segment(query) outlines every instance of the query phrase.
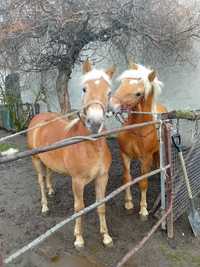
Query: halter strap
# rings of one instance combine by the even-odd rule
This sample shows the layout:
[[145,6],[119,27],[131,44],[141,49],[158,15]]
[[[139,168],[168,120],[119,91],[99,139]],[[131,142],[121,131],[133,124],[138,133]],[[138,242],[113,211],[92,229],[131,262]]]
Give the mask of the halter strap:
[[85,112],[87,108],[88,109],[90,106],[94,105],[98,105],[102,108],[104,115],[106,113],[106,109],[105,106],[101,101],[95,100],[96,101],[91,101],[85,105],[83,107],[81,111],[83,111],[83,112],[85,116]]
[[[83,107],[79,113],[78,111],[78,115],[81,122],[85,125],[85,121],[84,121],[86,117],[86,112],[85,114],[86,109],[87,109],[92,105],[96,105],[96,104],[100,106],[102,108],[104,116],[106,113],[106,109],[104,104],[100,101],[96,100],[97,101],[91,101],[85,105]],[[105,121],[106,120],[103,120],[101,125],[99,129],[99,132],[103,129]]]

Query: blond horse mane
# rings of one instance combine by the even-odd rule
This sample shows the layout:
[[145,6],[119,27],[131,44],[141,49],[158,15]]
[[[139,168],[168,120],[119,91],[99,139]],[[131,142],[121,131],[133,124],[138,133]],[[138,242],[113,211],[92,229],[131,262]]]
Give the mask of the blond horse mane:
[[159,81],[157,77],[151,82],[148,78],[149,75],[153,70],[144,66],[137,64],[136,63],[134,69],[130,69],[123,72],[118,78],[119,81],[121,81],[125,79],[134,79],[137,81],[138,81],[142,80],[144,84],[145,96],[146,99],[153,90],[153,95],[152,112],[155,112],[156,104],[158,95],[161,94],[163,83],[160,81]]
[[81,81],[81,83],[82,85],[91,80],[97,80],[104,79],[110,86],[111,84],[111,80],[108,74],[103,70],[98,70],[94,68],[95,69],[93,69],[82,76]]

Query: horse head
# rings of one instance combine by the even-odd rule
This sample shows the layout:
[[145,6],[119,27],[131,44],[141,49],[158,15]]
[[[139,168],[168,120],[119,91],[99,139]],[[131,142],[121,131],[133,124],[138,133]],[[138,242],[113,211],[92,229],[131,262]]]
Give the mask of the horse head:
[[113,95],[110,100],[110,104],[111,108],[114,113],[120,113],[124,111],[130,111],[136,109],[141,102],[145,102],[147,100],[148,96],[152,96],[153,100],[160,92],[162,83],[157,79],[155,71],[134,63],[131,63],[128,70],[124,71],[119,77],[120,84],[119,86]]
[[111,94],[111,80],[113,75],[115,71],[115,67],[114,66],[110,68],[105,71],[96,69],[92,67],[92,66],[88,59],[83,65],[82,89],[83,93],[82,100],[82,116],[84,120],[85,126],[89,129],[94,133],[101,131],[103,127],[106,114],[108,107],[109,101]]

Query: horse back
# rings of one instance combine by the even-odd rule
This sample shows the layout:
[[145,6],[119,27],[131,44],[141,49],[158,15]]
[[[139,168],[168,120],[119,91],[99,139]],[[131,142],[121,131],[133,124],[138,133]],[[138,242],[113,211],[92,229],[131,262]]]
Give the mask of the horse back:
[[159,113],[166,113],[167,112],[167,108],[165,106],[158,102],[156,105],[156,112]]

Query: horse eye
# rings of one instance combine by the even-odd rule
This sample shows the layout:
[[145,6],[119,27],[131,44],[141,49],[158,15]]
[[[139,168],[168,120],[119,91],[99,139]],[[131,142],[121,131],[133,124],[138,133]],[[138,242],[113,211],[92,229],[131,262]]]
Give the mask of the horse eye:
[[85,87],[82,89],[84,93],[86,92],[86,88]]
[[143,94],[140,92],[138,92],[135,94],[137,98],[138,97],[139,97]]
[[111,95],[111,91],[108,92],[108,97],[112,96]]

